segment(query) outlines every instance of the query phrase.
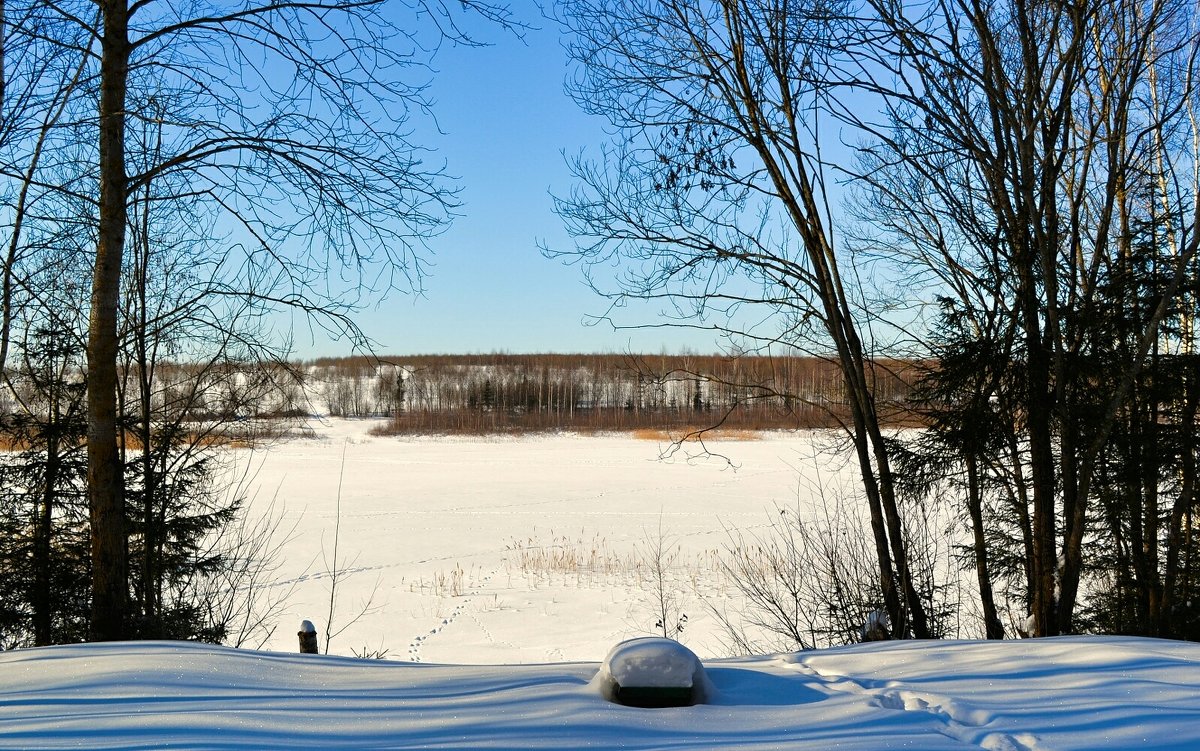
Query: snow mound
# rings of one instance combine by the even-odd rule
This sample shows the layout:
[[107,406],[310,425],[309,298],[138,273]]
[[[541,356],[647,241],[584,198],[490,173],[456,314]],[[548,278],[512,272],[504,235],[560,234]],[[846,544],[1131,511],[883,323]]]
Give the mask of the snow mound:
[[605,698],[611,701],[621,700],[620,694],[623,689],[669,689],[683,692],[675,695],[688,697],[687,703],[701,703],[712,694],[702,663],[692,651],[677,641],[660,637],[642,637],[621,642],[611,649],[597,673],[595,684]]

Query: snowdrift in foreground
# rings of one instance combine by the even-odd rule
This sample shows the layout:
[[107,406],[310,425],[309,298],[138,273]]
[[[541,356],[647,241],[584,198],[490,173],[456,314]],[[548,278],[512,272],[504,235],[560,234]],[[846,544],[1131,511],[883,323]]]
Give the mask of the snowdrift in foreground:
[[1058,639],[991,643],[894,642],[771,657],[707,661],[704,666],[715,690],[711,704],[671,709],[634,709],[606,702],[590,684],[599,666],[585,663],[517,666],[446,666],[244,651],[195,644],[163,642],[79,645],[0,653],[0,747],[27,749],[331,749],[356,748],[517,749],[621,748],[626,749],[988,749],[992,751],[1039,751],[1053,749],[1200,749],[1200,645],[1143,639],[1070,637]]

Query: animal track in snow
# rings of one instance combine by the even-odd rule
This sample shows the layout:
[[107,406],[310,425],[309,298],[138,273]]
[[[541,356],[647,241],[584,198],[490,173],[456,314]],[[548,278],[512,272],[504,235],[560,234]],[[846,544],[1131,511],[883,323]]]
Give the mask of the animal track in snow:
[[410,643],[408,647],[408,652],[410,661],[415,662],[421,662],[420,650],[424,643],[432,637],[439,634],[454,621],[463,610],[466,604],[470,600],[464,600],[452,611],[450,615],[443,618],[439,624],[429,631],[414,638]]
[[987,711],[958,700],[926,692],[908,689],[898,682],[888,681],[876,685],[868,681],[859,681],[846,676],[826,674],[804,661],[802,654],[790,664],[814,677],[830,689],[863,697],[870,705],[889,710],[924,713],[939,721],[941,733],[955,740],[980,747],[986,751],[1042,751],[1038,737],[1029,733],[1010,734],[987,730],[986,726],[995,718]]
[[[421,649],[429,639],[440,634],[455,622],[460,615],[465,612],[473,600],[471,596],[460,596],[455,598],[459,602],[449,615],[442,617],[439,624],[427,632],[415,637],[408,645],[408,657],[411,662],[422,662]],[[492,571],[481,577],[470,589],[478,590],[486,586],[497,572]],[[490,634],[474,614],[467,614],[480,625],[489,641],[495,641]]]
[[492,633],[478,616],[474,613],[468,613],[469,616],[478,627],[488,643],[495,643],[495,639]]

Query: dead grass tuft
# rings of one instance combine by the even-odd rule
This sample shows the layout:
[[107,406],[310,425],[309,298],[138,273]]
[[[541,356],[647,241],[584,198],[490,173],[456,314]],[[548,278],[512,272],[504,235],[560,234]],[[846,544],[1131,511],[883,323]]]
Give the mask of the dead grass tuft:
[[[242,449],[255,448],[266,442],[296,437],[293,433],[283,430],[264,429],[260,428],[253,431],[235,433],[231,431],[201,433],[197,431],[190,432],[181,439],[181,444],[196,447]],[[0,434],[0,453],[14,453],[41,447],[32,445],[29,441],[21,439],[9,434]],[[118,439],[127,451],[139,451],[143,448],[141,439],[135,432],[127,431]],[[81,441],[80,446],[86,445],[86,441]]]
[[758,430],[741,428],[700,430],[700,428],[661,429],[645,428],[631,431],[631,436],[638,440],[659,441],[674,441],[697,442],[701,439],[707,441],[753,441],[762,439],[762,432]]

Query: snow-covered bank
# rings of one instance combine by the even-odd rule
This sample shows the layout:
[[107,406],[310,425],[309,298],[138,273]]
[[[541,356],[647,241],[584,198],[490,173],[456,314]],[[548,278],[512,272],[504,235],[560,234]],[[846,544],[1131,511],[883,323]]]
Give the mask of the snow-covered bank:
[[598,668],[590,663],[493,667],[429,665],[244,651],[184,643],[91,644],[0,653],[0,748],[23,749],[420,749],[841,749],[851,751],[889,749],[1021,751],[1200,748],[1200,645],[1143,639],[1074,637],[997,643],[893,642],[770,657],[705,661],[716,694],[708,705],[671,709],[633,709],[605,702],[588,683]]

